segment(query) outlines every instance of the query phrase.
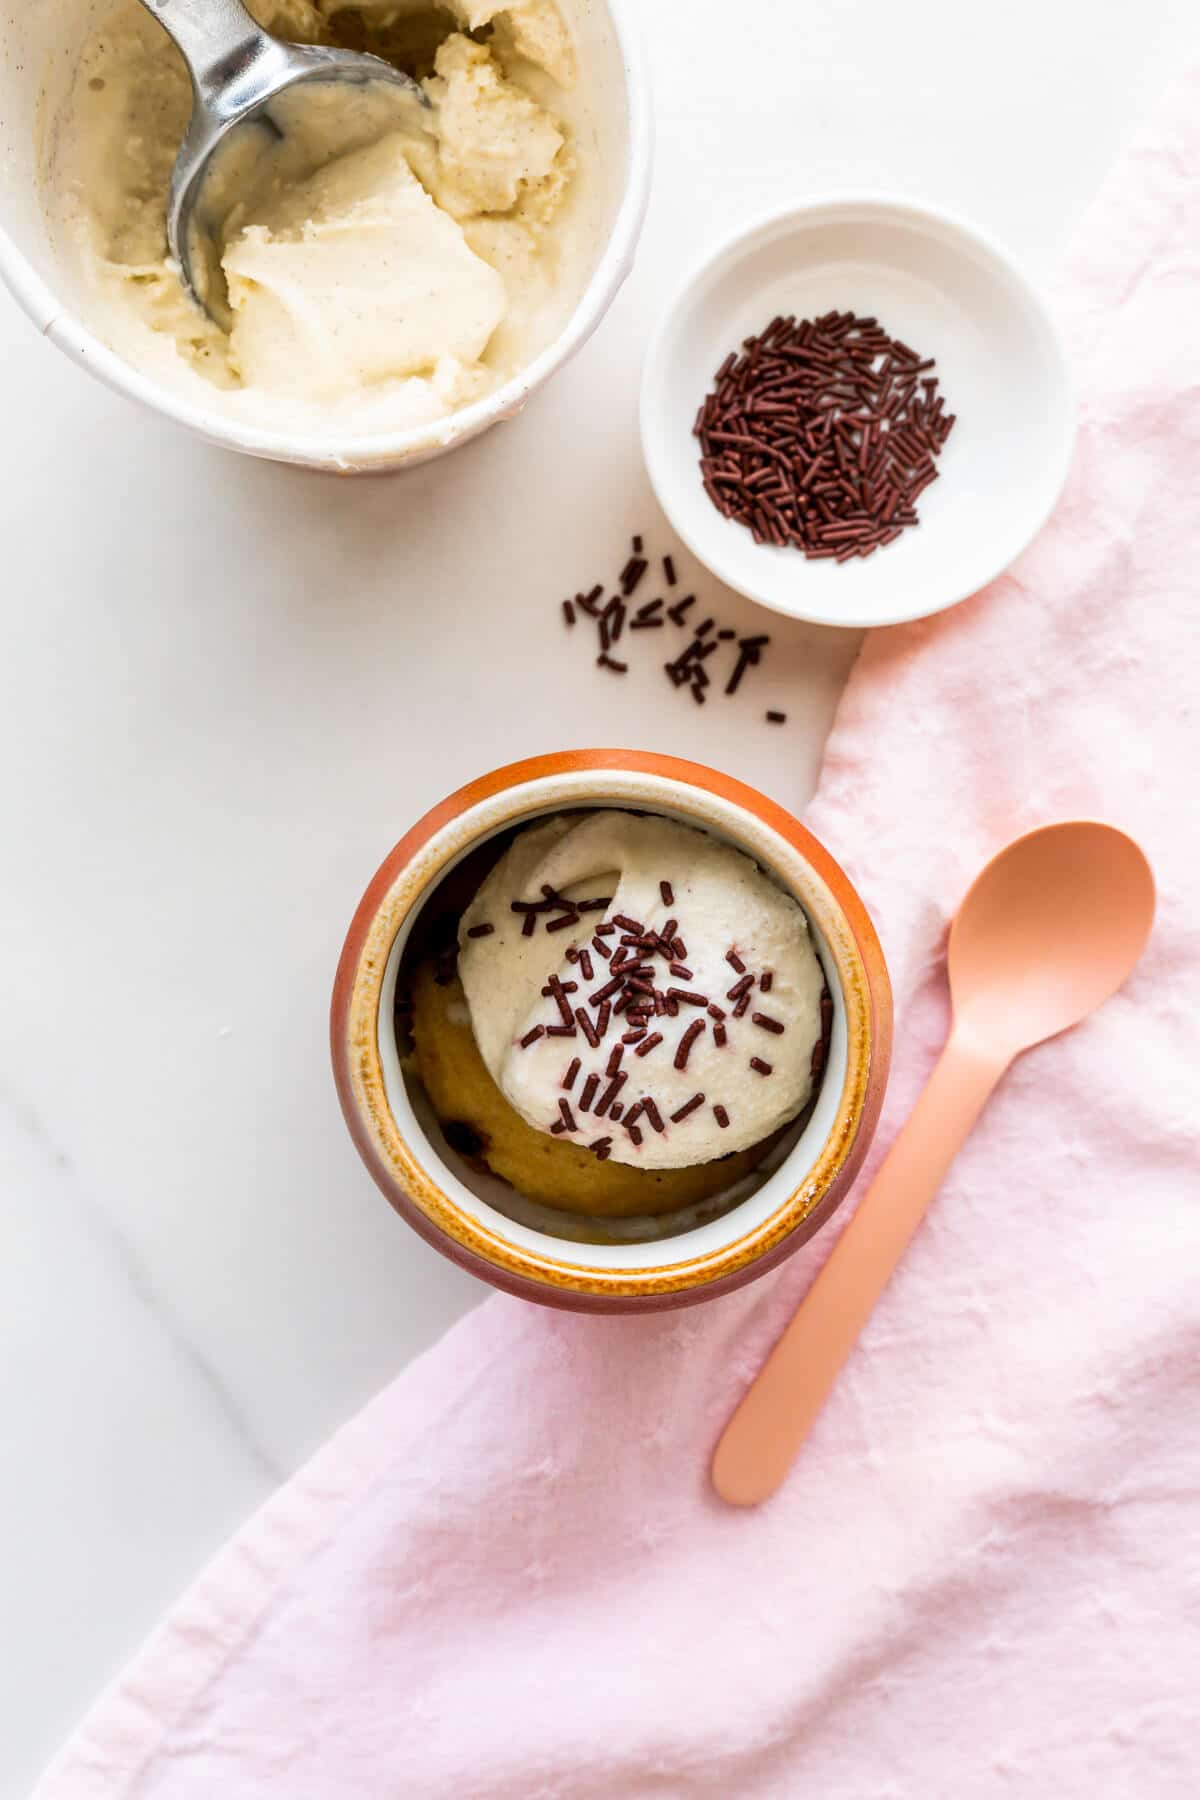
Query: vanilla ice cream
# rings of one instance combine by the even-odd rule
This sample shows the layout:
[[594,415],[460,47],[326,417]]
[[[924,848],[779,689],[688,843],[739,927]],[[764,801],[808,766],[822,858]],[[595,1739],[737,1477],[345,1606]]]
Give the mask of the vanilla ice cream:
[[492,871],[460,922],[459,970],[479,1051],[495,1082],[527,1123],[619,1161],[648,1168],[681,1168],[756,1145],[801,1112],[813,1093],[814,1053],[821,1041],[824,977],[803,909],[744,854],[694,828],[659,817],[610,810],[554,818],[521,832]]
[[189,298],[166,246],[166,203],[171,170],[192,104],[186,68],[164,30],[133,0],[123,0],[85,45],[68,102],[52,133],[44,183],[47,211],[93,302],[100,330],[118,353],[223,411],[280,428],[395,431],[445,416],[502,384],[554,337],[578,295],[581,246],[573,225],[574,145],[553,101],[577,80],[570,36],[553,0],[452,0],[440,9],[392,0],[248,0],[255,17],[282,37],[372,50],[415,65],[430,103],[427,112],[384,83],[346,93],[331,85],[298,89],[272,105],[272,127],[238,133],[236,154],[203,196],[228,289],[228,308],[215,323]]

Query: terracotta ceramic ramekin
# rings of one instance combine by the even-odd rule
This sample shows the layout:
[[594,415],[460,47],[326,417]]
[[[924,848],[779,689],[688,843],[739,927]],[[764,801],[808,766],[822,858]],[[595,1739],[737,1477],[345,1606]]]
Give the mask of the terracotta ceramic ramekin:
[[[879,941],[861,899],[834,859],[793,817],[758,791],[707,768],[661,755],[601,749],[542,756],[502,768],[459,790],[424,816],[391,851],[369,885],[351,924],[337,971],[331,1015],[332,1057],[343,1112],[363,1160],[390,1203],[426,1240],[473,1274],[520,1297],[578,1310],[624,1312],[670,1308],[717,1296],[767,1271],[814,1233],[833,1213],[853,1182],[876,1127],[891,1055],[891,990]],[[812,1114],[782,1161],[755,1191],[725,1212],[674,1235],[602,1244],[570,1241],[507,1216],[469,1187],[417,1117],[401,1068],[392,1025],[396,979],[405,940],[426,899],[453,865],[494,835],[551,812],[601,806],[658,812],[705,829],[750,854],[802,903],[810,922],[833,1000],[833,1024],[824,1079]]]

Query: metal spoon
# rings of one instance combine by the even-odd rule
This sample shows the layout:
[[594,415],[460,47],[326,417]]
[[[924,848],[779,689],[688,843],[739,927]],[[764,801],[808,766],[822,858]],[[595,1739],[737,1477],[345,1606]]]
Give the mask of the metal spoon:
[[306,83],[388,83],[425,108],[430,104],[416,81],[380,58],[349,51],[281,42],[259,27],[239,0],[141,0],[170,34],[188,64],[193,90],[193,111],[173,169],[167,212],[168,242],[188,288],[201,306],[215,316],[225,310],[218,257],[208,234],[196,226],[197,205],[214,157],[236,130],[256,118],[271,123],[267,109],[286,92]]
[[993,1089],[1016,1055],[1080,1022],[1119,988],[1137,963],[1151,930],[1155,901],[1152,873],[1140,848],[1122,832],[1099,822],[1074,822],[1045,827],[1015,841],[984,868],[963,901],[949,938],[948,963],[954,1017],[949,1041],[921,1097],[841,1238],[729,1423],[717,1447],[710,1473],[717,1492],[731,1504],[752,1505],[768,1497],[781,1483],[869,1316]]

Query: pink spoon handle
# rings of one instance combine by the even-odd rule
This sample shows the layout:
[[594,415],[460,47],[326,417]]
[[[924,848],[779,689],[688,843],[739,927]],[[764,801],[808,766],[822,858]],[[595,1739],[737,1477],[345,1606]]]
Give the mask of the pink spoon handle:
[[913,1111],[828,1260],[734,1414],[717,1447],[712,1464],[713,1487],[730,1504],[753,1505],[770,1496],[782,1482],[868,1318],[1007,1063],[983,1058],[953,1034]]

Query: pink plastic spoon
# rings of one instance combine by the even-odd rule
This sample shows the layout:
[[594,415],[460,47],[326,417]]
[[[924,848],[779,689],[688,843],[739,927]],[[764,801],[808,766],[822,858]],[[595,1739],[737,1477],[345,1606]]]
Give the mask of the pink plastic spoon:
[[1099,822],[1075,822],[1046,826],[1015,841],[984,868],[963,901],[950,933],[947,959],[954,1017],[949,1040],[919,1100],[840,1240],[728,1425],[713,1456],[712,1479],[717,1492],[730,1504],[753,1505],[772,1494],[784,1478],[877,1301],[995,1085],[1017,1054],[1077,1024],[1121,987],[1142,953],[1151,928],[1155,899],[1152,871],[1139,847],[1122,832]]

